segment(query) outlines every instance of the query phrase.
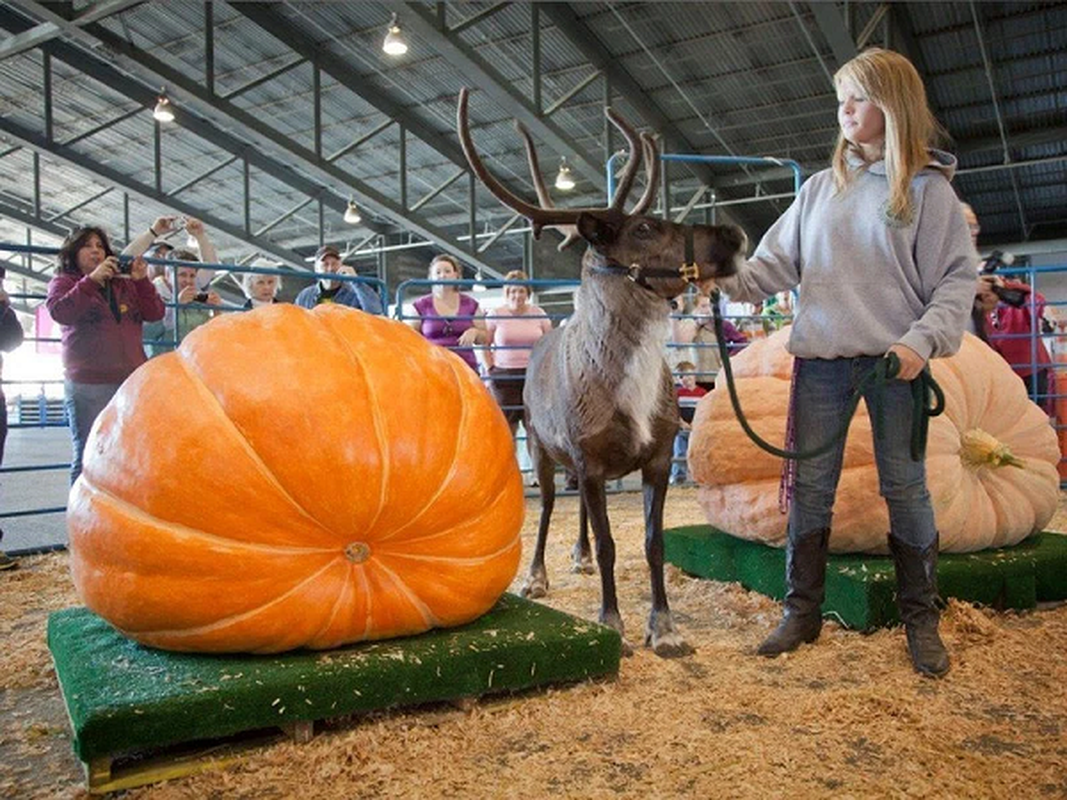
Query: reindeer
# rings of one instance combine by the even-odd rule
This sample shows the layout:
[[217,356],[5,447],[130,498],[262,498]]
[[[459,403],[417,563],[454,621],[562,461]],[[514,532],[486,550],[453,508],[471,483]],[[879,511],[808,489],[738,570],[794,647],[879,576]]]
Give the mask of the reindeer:
[[[652,606],[644,641],[661,657],[687,655],[691,650],[673,624],[665,589],[663,565],[663,514],[673,442],[679,423],[673,383],[662,353],[669,326],[669,299],[683,292],[688,284],[734,273],[745,235],[735,227],[678,224],[642,214],[653,202],[658,183],[659,158],[654,140],[647,133],[640,136],[609,107],[605,113],[627,139],[630,156],[608,208],[553,208],[541,176],[532,139],[519,123],[540,205],[533,206],[512,193],[487,170],[474,147],[469,128],[467,88],[460,92],[457,116],[459,137],[469,165],[482,184],[504,205],[529,219],[536,237],[545,226],[574,227],[564,244],[579,236],[587,242],[575,312],[566,326],[552,330],[534,345],[526,375],[524,398],[528,444],[540,486],[542,504],[536,548],[522,594],[542,597],[548,589],[544,552],[555,495],[555,463],[576,472],[582,505],[592,524],[603,593],[599,621],[617,630],[625,642],[623,622],[618,610],[614,573],[615,550],[606,509],[605,482],[641,469],[645,512],[645,551],[651,574]],[[643,158],[649,183],[632,214],[623,208]],[[576,547],[576,557],[581,560],[582,541]]]

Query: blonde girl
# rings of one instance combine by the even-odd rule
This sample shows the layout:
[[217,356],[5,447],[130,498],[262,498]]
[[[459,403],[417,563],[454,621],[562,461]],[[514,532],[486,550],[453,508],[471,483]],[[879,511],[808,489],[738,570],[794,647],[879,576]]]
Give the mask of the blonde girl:
[[[881,401],[885,426],[874,441],[881,493],[888,505],[890,522],[888,545],[896,566],[899,605],[913,667],[923,675],[942,676],[949,668],[948,655],[938,634],[936,570],[938,542],[923,463],[910,459],[911,394],[908,382],[917,377],[930,358],[952,355],[959,347],[974,295],[976,254],[951,181],[957,164],[952,156],[931,148],[939,128],[928,108],[923,84],[911,63],[901,55],[875,47],[850,60],[835,75],[840,132],[830,168],[812,176],[736,277],[718,282],[734,300],[756,302],[799,284],[799,298],[788,347],[794,358],[792,449],[810,450],[826,443],[837,429],[856,384],[889,352],[901,360],[900,376],[885,388]],[[818,638],[833,504],[845,449],[843,440],[822,457],[797,462],[788,526],[784,614],[781,622],[757,650],[770,658]]]

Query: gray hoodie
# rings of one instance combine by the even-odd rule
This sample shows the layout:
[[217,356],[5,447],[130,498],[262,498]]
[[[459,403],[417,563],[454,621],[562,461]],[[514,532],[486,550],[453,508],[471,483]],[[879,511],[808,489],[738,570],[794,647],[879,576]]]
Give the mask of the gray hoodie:
[[950,184],[957,162],[951,155],[931,150],[932,162],[917,174],[911,184],[914,213],[911,221],[889,220],[885,212],[889,191],[884,162],[879,161],[857,175],[850,187],[838,195],[830,168],[809,178],[789,208],[766,233],[752,258],[732,277],[716,281],[733,300],[756,302],[799,284],[799,298],[788,350],[797,357],[825,359],[883,354],[895,343],[906,345],[925,359],[950,355],[958,350],[975,296],[975,264],[978,258],[957,198]]

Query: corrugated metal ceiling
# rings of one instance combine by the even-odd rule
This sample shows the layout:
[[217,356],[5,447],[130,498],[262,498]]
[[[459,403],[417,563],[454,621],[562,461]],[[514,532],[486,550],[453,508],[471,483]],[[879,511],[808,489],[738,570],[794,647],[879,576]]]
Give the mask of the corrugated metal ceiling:
[[[811,171],[824,167],[836,134],[834,97],[826,72],[838,66],[831,45],[807,4],[771,3],[571,3],[581,29],[681,132],[694,152],[793,157]],[[931,102],[960,152],[959,192],[976,206],[987,242],[1062,237],[1067,226],[1067,160],[1016,168],[1017,200],[1007,171],[967,173],[1006,160],[970,3],[892,3],[868,42],[908,48],[925,75]],[[370,86],[434,132],[430,141],[407,138],[408,201],[411,205],[456,174],[455,98],[460,88],[473,82],[427,40],[408,29],[409,53],[394,61],[379,49],[391,11],[436,13],[436,4],[286,3],[270,6],[290,27],[348,65],[359,81],[350,88],[323,74],[321,84],[322,152],[334,154],[390,119],[358,92]],[[981,3],[973,6],[985,41],[1012,162],[1067,157],[1067,5],[1060,3]],[[203,3],[153,0],[103,21],[103,27],[201,84],[205,80]],[[301,58],[289,45],[251,21],[237,7],[215,2],[215,91],[222,97]],[[528,102],[534,88],[530,5],[510,4],[452,35],[498,72],[503,82]],[[233,97],[232,103],[304,149],[314,148],[314,67],[306,62]],[[54,136],[59,143],[137,109],[139,104],[53,58]],[[147,109],[72,145],[72,151],[150,184],[153,180],[153,122]],[[470,106],[477,145],[501,177],[532,197],[525,159],[509,113],[475,85]],[[0,110],[4,119],[39,132],[44,129],[42,59],[40,49],[6,58],[0,78]],[[540,46],[543,104],[549,106],[597,71],[588,54],[541,12]],[[335,165],[395,202],[400,195],[399,130],[395,124],[336,161]],[[601,160],[604,154],[603,82],[598,78],[568,100],[550,119],[574,145]],[[163,129],[163,188],[170,191],[233,155],[187,131]],[[242,172],[238,161],[181,193],[182,200],[238,224],[243,220]],[[60,164],[46,156],[39,196],[46,213],[56,213],[100,191],[100,181],[81,168]],[[260,228],[308,197],[278,177],[252,170],[252,229]],[[468,231],[467,179],[461,178],[418,211],[453,237]],[[25,148],[0,159],[0,184],[6,204],[25,210],[34,206]],[[280,246],[305,252],[318,244],[317,207],[313,202],[267,234]],[[89,34],[72,40],[92,57],[110,62],[154,89],[156,77]],[[121,193],[113,192],[72,215],[122,230]],[[834,6],[855,39],[878,12],[879,3],[852,2]],[[743,219],[757,237],[783,209],[780,203],[743,205]],[[521,237],[505,236],[484,256],[506,270],[521,260]],[[714,170],[726,184],[717,194],[726,199],[750,196],[754,188],[735,167]],[[479,224],[495,228],[511,215],[486,193],[477,192]],[[492,8],[491,3],[446,4],[445,21],[453,27]],[[599,204],[603,196],[587,176],[561,204]],[[684,199],[698,186],[694,177],[673,168],[672,197]],[[362,239],[370,231],[350,228],[330,215],[328,239]],[[223,258],[239,258],[252,248],[237,239],[219,236]],[[618,95],[613,102],[630,120],[643,124],[637,105]],[[238,120],[213,122],[239,139],[255,140]],[[541,145],[542,167],[551,180],[560,155]],[[0,238],[22,240],[22,226],[4,219]],[[283,153],[273,153],[298,173],[315,174],[308,165]],[[766,192],[787,190],[789,181],[765,181]],[[138,205],[138,215],[164,209],[165,204]],[[349,192],[340,185],[327,188],[343,198]],[[1028,228],[1020,231],[1019,202]]]

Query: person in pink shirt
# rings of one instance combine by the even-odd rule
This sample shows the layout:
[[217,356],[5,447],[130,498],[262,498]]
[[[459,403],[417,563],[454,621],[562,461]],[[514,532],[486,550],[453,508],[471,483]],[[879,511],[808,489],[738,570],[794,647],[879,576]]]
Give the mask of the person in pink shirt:
[[[523,392],[526,368],[529,362],[531,349],[536,341],[551,329],[551,323],[543,309],[530,303],[530,288],[521,282],[505,286],[505,305],[498,308],[486,322],[493,363],[489,371],[491,392],[504,413],[513,435],[523,418]],[[528,277],[522,270],[512,270],[505,275],[505,281],[527,281]]]

